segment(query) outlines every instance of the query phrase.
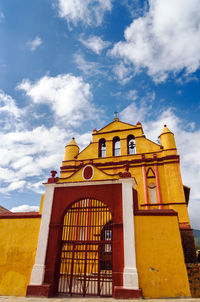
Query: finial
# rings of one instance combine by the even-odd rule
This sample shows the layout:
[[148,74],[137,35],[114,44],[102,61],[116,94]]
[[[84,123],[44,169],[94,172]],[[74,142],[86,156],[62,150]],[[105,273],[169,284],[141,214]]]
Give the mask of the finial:
[[48,178],[48,183],[55,183],[58,179],[59,178],[54,176],[57,174],[57,171],[53,170],[51,172],[51,176],[52,177]]
[[115,111],[114,114],[114,118],[117,119],[119,118],[119,112]]
[[164,126],[165,127],[167,127],[166,123]]

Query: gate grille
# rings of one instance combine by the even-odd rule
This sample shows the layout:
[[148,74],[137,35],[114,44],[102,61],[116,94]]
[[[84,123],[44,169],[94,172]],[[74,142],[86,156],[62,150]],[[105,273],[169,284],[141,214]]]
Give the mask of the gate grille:
[[85,199],[75,202],[67,212],[64,218],[62,237],[62,246],[59,278],[58,289],[58,293],[62,294],[77,295],[108,296],[112,296],[112,237],[111,214],[108,208],[101,202],[95,199]]

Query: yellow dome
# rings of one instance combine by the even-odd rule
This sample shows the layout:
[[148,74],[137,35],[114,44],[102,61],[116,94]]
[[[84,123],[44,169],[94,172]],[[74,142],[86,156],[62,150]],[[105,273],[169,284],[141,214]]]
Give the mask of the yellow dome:
[[176,145],[174,135],[167,127],[167,125],[164,125],[164,127],[162,131],[160,136],[161,144],[162,145],[164,149],[176,149]]
[[76,142],[74,138],[72,138],[72,140],[66,145],[65,150],[65,156],[64,161],[71,160],[73,160],[79,153],[79,147]]
[[164,127],[161,133],[161,135],[167,133],[172,133],[173,134],[167,127],[167,125],[164,125]]

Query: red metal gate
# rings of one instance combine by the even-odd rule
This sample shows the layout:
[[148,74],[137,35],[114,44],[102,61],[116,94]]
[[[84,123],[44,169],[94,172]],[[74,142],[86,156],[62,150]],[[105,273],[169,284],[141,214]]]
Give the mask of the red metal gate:
[[112,233],[111,214],[108,208],[101,202],[95,199],[86,199],[88,198],[75,202],[67,212],[64,218],[62,237],[62,245],[58,289],[58,293],[62,294],[77,295],[108,296],[112,296]]

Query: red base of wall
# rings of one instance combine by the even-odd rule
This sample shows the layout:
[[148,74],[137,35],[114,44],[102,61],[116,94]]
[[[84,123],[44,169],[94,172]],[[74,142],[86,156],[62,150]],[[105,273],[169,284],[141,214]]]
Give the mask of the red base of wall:
[[50,291],[51,287],[50,289],[50,284],[44,284],[42,285],[29,285],[27,288],[26,296],[44,297],[49,297],[51,296]]
[[135,290],[137,289],[128,289],[124,288],[121,286],[115,286],[114,289],[114,293],[113,297],[117,299],[125,299],[138,298],[142,298],[142,291],[141,289]]

